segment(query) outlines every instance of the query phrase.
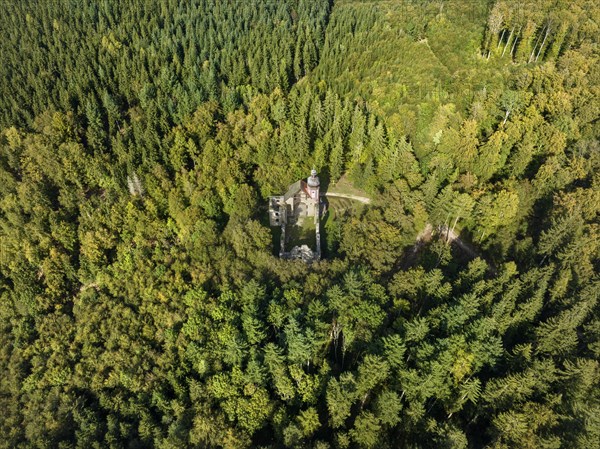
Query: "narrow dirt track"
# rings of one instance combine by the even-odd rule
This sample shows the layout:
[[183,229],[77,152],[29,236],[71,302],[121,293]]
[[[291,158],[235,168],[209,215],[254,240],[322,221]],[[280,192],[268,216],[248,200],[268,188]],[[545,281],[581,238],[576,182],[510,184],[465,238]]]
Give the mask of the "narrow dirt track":
[[369,204],[371,200],[370,199],[370,198],[360,196],[349,194],[326,192],[328,193],[321,194],[321,196],[332,197],[345,198],[355,200],[361,202],[365,204]]

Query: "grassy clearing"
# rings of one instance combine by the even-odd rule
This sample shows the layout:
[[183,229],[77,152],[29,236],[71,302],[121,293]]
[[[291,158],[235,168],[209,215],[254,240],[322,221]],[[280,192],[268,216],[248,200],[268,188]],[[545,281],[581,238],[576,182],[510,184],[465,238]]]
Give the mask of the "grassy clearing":
[[337,183],[333,183],[328,186],[327,192],[330,193],[350,194],[358,196],[368,197],[368,194],[364,191],[355,187],[348,178],[348,177],[345,173],[340,179]]
[[336,255],[342,235],[342,227],[343,223],[347,218],[357,214],[366,206],[362,203],[351,199],[331,197],[327,199],[327,212],[323,217],[321,223],[321,233],[323,244],[323,251],[324,257],[332,257]]
[[295,246],[307,245],[313,250],[316,246],[316,234],[315,236],[316,228],[312,217],[308,217],[304,219],[302,226],[295,225],[286,227],[286,251],[290,251]]
[[335,220],[336,218],[340,218],[347,215],[352,215],[361,210],[365,206],[361,203],[350,199],[342,198],[337,198],[333,197],[328,199],[327,203],[328,210],[325,219],[325,224],[330,220]]

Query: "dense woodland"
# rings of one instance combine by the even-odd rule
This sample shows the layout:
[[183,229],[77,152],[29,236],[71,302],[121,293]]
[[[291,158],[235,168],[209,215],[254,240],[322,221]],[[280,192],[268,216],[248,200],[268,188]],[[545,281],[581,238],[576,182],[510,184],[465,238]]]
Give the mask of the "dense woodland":
[[[598,274],[600,250],[600,6],[589,0],[494,1],[412,0],[145,1],[33,0],[2,3],[0,28],[0,350],[0,447],[5,448],[415,448],[600,448],[600,288]],[[331,186],[342,177],[373,198],[369,206],[341,212],[324,224],[326,258],[314,264],[279,260],[266,219],[266,198],[308,174],[313,165]],[[449,231],[459,234],[464,246],[449,241]],[[442,230],[424,239],[424,229]]]

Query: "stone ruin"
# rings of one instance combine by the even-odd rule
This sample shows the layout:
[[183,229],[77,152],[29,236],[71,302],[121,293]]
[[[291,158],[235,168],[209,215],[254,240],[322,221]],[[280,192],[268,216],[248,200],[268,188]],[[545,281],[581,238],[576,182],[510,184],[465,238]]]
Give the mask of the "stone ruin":
[[[320,259],[321,255],[320,224],[320,211],[321,207],[319,190],[320,182],[315,169],[313,169],[310,176],[305,180],[300,180],[289,186],[288,191],[283,195],[269,197],[269,220],[272,227],[281,226],[281,235],[279,256],[283,259],[294,260],[301,260],[305,262],[312,262]],[[290,226],[302,226],[305,220],[314,220],[315,230],[315,248],[311,248],[307,245],[294,246],[290,250],[286,251],[289,240],[289,232],[286,232]]]

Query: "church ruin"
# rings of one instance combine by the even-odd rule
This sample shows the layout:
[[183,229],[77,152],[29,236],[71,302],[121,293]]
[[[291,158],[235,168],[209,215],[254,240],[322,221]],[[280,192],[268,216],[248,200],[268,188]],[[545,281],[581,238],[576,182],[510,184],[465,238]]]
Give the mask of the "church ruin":
[[[281,236],[279,256],[284,259],[301,260],[308,262],[320,259],[321,255],[320,228],[320,183],[317,172],[314,168],[306,181],[300,180],[290,186],[284,195],[269,197],[269,217],[271,227],[281,227]],[[287,247],[291,250],[286,251]]]

